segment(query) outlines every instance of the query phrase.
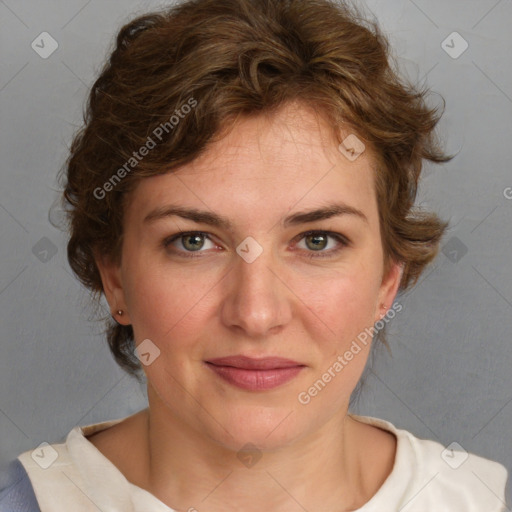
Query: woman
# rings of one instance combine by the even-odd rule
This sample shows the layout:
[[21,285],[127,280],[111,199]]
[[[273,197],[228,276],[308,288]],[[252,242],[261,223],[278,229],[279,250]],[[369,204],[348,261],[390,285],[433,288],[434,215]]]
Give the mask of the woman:
[[80,280],[99,297],[104,293],[115,321],[107,329],[108,343],[119,365],[136,376],[142,369],[148,381],[148,408],[124,419],[74,428],[63,443],[41,446],[18,457],[19,488],[4,491],[4,508],[21,502],[25,510],[222,511],[484,511],[504,511],[505,468],[500,464],[419,438],[382,420],[349,414],[349,401],[364,369],[376,328],[381,336],[398,291],[410,288],[435,256],[446,225],[434,214],[416,212],[414,202],[423,160],[442,162],[449,160],[435,144],[434,129],[440,117],[424,103],[425,91],[418,91],[399,79],[388,63],[387,43],[376,27],[345,6],[321,0],[193,0],[159,13],[136,18],[119,32],[116,48],[91,91],[84,128],[75,138],[66,170],[64,195],[70,219],[69,263]]

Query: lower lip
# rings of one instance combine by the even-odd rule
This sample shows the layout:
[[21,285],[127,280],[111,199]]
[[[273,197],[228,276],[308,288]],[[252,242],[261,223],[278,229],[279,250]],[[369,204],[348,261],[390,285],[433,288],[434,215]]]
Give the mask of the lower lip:
[[240,388],[253,391],[268,390],[280,386],[294,378],[304,367],[300,366],[286,368],[265,370],[251,370],[225,366],[217,366],[210,363],[206,363],[216,374],[226,381]]

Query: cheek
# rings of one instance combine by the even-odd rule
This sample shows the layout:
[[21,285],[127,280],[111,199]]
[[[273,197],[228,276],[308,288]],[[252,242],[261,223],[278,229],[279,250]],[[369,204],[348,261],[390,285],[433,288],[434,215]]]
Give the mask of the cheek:
[[212,273],[195,274],[193,270],[176,267],[171,270],[164,266],[153,266],[134,261],[126,263],[128,268],[126,283],[126,299],[136,340],[138,342],[145,338],[154,339],[156,344],[180,335],[180,339],[186,340],[187,336],[182,334],[199,327],[199,317],[204,314],[215,292],[215,284],[222,277]]
[[[317,280],[317,286],[304,285],[302,293],[306,297],[303,318],[308,318],[310,322],[307,326],[310,342],[314,342],[320,354],[318,361],[297,398],[300,404],[314,404],[312,408],[306,410],[319,417],[331,416],[346,405],[363,372],[371,348],[374,307],[376,296],[375,282],[369,274],[365,276],[357,271],[343,276],[333,275],[323,280]],[[315,314],[308,315],[307,308]]]
[[[338,349],[340,344],[345,344],[356,337],[360,332],[373,325],[373,318],[378,289],[378,279],[374,270],[370,271],[362,265],[358,265],[335,272],[319,272],[314,279],[297,279],[294,288],[301,301],[305,313],[301,317],[309,319],[309,329],[311,333],[314,326],[325,334],[325,339],[334,340]],[[308,309],[312,314],[306,315]]]

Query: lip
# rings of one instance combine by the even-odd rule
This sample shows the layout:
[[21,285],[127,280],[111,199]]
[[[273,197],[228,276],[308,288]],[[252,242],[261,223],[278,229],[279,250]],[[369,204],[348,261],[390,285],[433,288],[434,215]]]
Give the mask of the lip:
[[218,366],[226,366],[249,370],[268,370],[289,368],[292,367],[305,366],[299,362],[275,356],[260,358],[253,358],[241,355],[234,356],[211,359],[205,362]]
[[295,361],[277,357],[269,357],[258,359],[242,356],[234,356],[230,357],[213,359],[205,362],[207,366],[225,381],[241,389],[253,391],[260,391],[272,389],[280,386],[291,380],[300,373],[305,366]]

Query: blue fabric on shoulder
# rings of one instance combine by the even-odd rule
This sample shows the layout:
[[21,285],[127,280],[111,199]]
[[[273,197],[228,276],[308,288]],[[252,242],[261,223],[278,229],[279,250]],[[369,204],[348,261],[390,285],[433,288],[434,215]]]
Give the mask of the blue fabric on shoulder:
[[16,459],[9,464],[7,475],[11,484],[5,488],[0,490],[0,512],[41,512],[36,499],[31,482],[25,469],[19,460]]

